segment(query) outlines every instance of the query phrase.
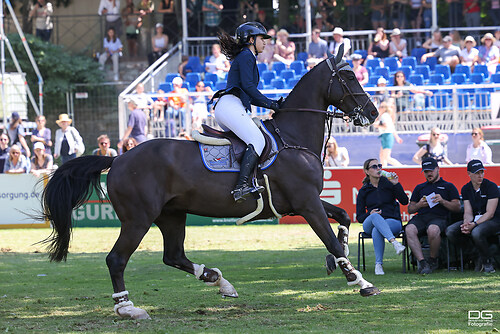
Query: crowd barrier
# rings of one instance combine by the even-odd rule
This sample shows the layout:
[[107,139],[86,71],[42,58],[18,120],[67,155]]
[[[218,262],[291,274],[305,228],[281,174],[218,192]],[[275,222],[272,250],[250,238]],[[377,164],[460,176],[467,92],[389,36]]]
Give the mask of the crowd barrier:
[[[49,227],[48,222],[35,221],[26,215],[41,211],[40,196],[45,181],[30,174],[16,175],[0,174],[0,209],[2,213],[0,217],[0,228],[24,228]],[[327,202],[345,209],[354,223],[356,219],[356,199],[358,192],[362,185],[364,174],[361,166],[351,168],[326,168],[324,172],[324,187],[321,198]],[[120,223],[110,203],[105,196],[93,193],[89,201],[83,206],[73,212],[75,227],[119,227]],[[423,174],[418,166],[387,168],[387,170],[396,172],[406,193],[410,196],[416,185],[425,181]],[[469,181],[465,165],[443,166],[440,173],[444,179],[455,184],[459,191],[463,185]],[[238,218],[213,218],[188,215],[187,225],[234,225]],[[265,224],[287,224],[306,223],[301,216],[287,216],[280,219],[272,218],[258,221],[252,223]],[[487,167],[485,177],[498,184],[500,183],[500,164]],[[408,221],[411,217],[407,210],[407,206],[401,206],[401,216],[403,221]],[[102,174],[101,182],[103,188],[106,192],[106,174]]]

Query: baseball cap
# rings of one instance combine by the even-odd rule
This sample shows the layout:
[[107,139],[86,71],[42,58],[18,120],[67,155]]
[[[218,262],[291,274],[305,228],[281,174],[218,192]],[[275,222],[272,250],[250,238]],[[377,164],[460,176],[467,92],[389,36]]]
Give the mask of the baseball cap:
[[452,40],[451,36],[446,36],[443,38],[443,42],[451,42]]
[[437,161],[433,158],[431,157],[429,157],[422,160],[422,171],[430,170],[434,170],[438,165]]
[[467,171],[473,173],[477,173],[478,171],[485,170],[485,169],[481,161],[476,159],[469,161],[469,163],[467,165]]
[[181,85],[183,84],[183,81],[181,77],[176,77],[172,80],[172,84]]
[[157,28],[161,28],[159,27],[163,28],[164,27],[162,23],[158,23],[154,26]]
[[377,84],[387,84],[387,80],[383,77],[381,77],[377,80]]
[[34,145],[34,150],[39,149],[40,149],[44,150],[45,148],[44,144],[41,142],[36,142]]
[[397,36],[401,35],[401,32],[399,28],[394,28],[392,32],[391,36]]

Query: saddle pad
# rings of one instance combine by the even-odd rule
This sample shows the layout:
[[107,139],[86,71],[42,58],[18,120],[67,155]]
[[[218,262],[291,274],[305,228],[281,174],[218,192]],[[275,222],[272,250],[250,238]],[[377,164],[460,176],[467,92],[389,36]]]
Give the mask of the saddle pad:
[[[203,163],[208,170],[215,172],[240,172],[240,163],[236,159],[234,152],[231,145],[217,146],[199,143],[199,146]],[[275,139],[261,121],[261,125],[264,131],[271,138],[272,146],[270,154],[271,158],[268,159],[263,163],[258,166],[262,170],[267,169],[275,160],[277,155],[273,154],[279,149]]]

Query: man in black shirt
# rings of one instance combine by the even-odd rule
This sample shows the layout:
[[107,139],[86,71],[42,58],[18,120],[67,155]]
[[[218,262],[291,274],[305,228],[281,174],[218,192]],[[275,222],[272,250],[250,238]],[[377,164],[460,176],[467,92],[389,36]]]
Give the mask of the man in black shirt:
[[472,241],[479,254],[479,260],[485,273],[495,273],[492,261],[492,255],[489,250],[490,245],[487,238],[494,236],[500,231],[500,207],[498,204],[500,193],[497,185],[489,180],[484,178],[485,168],[480,160],[471,160],[467,166],[467,171],[471,181],[464,185],[461,190],[462,197],[464,204],[464,213],[463,220],[452,225],[447,228],[446,233],[449,240],[455,244],[463,246]]
[[[408,244],[413,254],[418,261],[418,272],[422,274],[429,274],[434,270],[438,268],[438,257],[441,240],[441,234],[446,230],[448,217],[450,212],[458,212],[460,209],[459,194],[457,189],[453,184],[446,181],[440,177],[439,172],[440,169],[436,160],[432,158],[425,158],[422,162],[422,170],[427,181],[416,186],[412,194],[408,208],[408,214],[419,213],[411,219],[405,229]],[[430,247],[430,257],[428,263],[424,258],[420,241],[418,237],[427,234]]]

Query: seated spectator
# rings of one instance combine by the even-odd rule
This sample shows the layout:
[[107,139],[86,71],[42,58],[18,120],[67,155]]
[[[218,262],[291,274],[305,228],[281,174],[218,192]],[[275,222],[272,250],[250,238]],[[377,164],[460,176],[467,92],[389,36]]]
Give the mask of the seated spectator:
[[45,153],[51,155],[51,148],[53,144],[51,140],[51,130],[45,127],[46,122],[46,118],[42,115],[38,115],[35,120],[36,122],[37,128],[33,130],[31,137],[31,141],[34,145],[37,142],[41,142],[45,147]]
[[441,47],[443,46],[443,38],[441,33],[439,29],[436,29],[433,33],[431,38],[425,41],[422,45],[422,47],[426,49],[430,52],[433,52],[437,50]]
[[[153,105],[152,114],[152,120],[154,121],[158,121],[162,122],[165,109],[166,105],[167,106],[168,102],[166,98],[162,96],[160,96],[154,101]],[[160,94],[165,94],[164,90],[159,89],[157,93]]]
[[327,42],[320,38],[320,31],[318,28],[314,28],[312,32],[311,41],[308,47],[308,52],[307,67],[312,68],[320,62],[327,58],[328,48]]
[[29,159],[31,155],[31,152],[27,144],[25,137],[25,130],[22,124],[22,120],[17,112],[12,112],[10,122],[7,127],[7,133],[9,137],[11,145],[17,144],[19,143],[22,149],[22,153]]
[[222,80],[226,79],[227,72],[229,72],[230,64],[228,60],[225,55],[221,53],[221,48],[219,44],[216,43],[212,45],[212,54],[209,59],[209,61],[205,64],[205,68],[207,73],[213,73],[217,74],[218,78]]
[[271,28],[267,32],[270,37],[271,35],[271,39],[268,39],[263,51],[263,52],[259,53],[257,57],[258,61],[269,65],[274,61],[274,55],[276,47],[275,46],[275,37],[276,33],[275,29]]
[[[208,108],[207,104],[210,98],[209,96],[205,95],[198,95],[193,98],[192,109],[192,117],[193,129],[201,131],[201,124],[205,122],[208,117],[209,111],[208,113]],[[200,93],[205,92],[213,93],[212,89],[205,85],[203,81],[199,81],[196,85],[196,92]]]
[[483,131],[479,128],[474,128],[471,133],[472,139],[472,143],[468,145],[466,153],[466,163],[474,159],[479,160],[485,164],[493,164],[492,157],[492,150],[484,140],[484,135]]
[[9,174],[22,174],[30,172],[30,163],[27,157],[21,154],[21,148],[15,144],[10,147],[9,156],[4,163],[4,173]]
[[130,112],[127,127],[123,136],[123,139],[116,145],[120,150],[129,137],[133,138],[139,144],[147,140],[146,133],[147,120],[147,116],[145,112],[138,108],[137,102],[132,99],[128,101],[128,108]]
[[452,45],[452,38],[449,36],[445,36],[443,39],[443,46],[439,49],[434,52],[427,53],[422,56],[421,61],[422,63],[425,62],[428,57],[438,57],[438,63],[444,65],[449,65],[452,73],[456,66],[456,65],[460,63],[460,49]]
[[[441,235],[445,230],[447,226],[447,218],[450,212],[460,212],[459,193],[455,186],[451,183],[444,180],[439,173],[440,169],[436,160],[430,157],[422,160],[422,168],[426,181],[416,186],[412,193],[408,207],[408,214],[419,213],[412,217],[406,226],[405,231],[408,245],[418,262],[418,274],[430,274],[439,267],[438,258],[441,241]],[[425,259],[422,252],[422,248],[419,237],[427,234],[428,240],[430,247],[430,259]]]
[[371,58],[377,57],[383,59],[389,56],[389,41],[387,37],[383,28],[379,27],[374,37],[374,40],[370,44],[367,51],[368,53],[368,57]]
[[388,102],[388,101],[390,97],[389,91],[386,89],[387,85],[387,81],[384,77],[380,77],[377,81],[377,87],[380,87],[384,89],[377,91],[374,100],[377,105],[379,105],[383,102]]
[[[428,90],[422,90],[414,88],[409,90],[392,90],[391,97],[395,98],[396,110],[398,112],[409,111],[410,103],[409,99],[410,93],[414,93],[415,109],[423,109],[425,106],[425,95],[430,96],[434,94]],[[401,71],[397,71],[394,75],[394,86],[411,86],[415,87],[415,86],[407,82],[404,73]]]
[[137,141],[134,138],[130,137],[126,139],[125,140],[123,143],[122,149],[124,153],[130,150],[138,145]]
[[119,58],[122,54],[123,45],[118,37],[116,36],[114,28],[108,28],[106,36],[103,43],[104,49],[103,53],[100,55],[99,60],[101,70],[104,70],[105,63],[110,56],[113,64],[113,68],[114,80],[117,81],[119,80]]
[[379,115],[373,125],[377,128],[380,134],[379,136],[381,143],[381,147],[379,156],[382,167],[386,167],[388,165],[399,166],[403,165],[399,161],[391,157],[392,149],[395,141],[400,144],[404,141],[397,134],[395,125],[396,115],[394,103],[382,102],[378,108],[379,111]]
[[494,45],[498,47],[500,50],[500,29],[497,29],[494,34],[495,38],[495,40]]
[[496,72],[496,66],[499,64],[500,54],[499,48],[493,45],[496,40],[491,33],[486,33],[481,40],[483,45],[479,46],[478,50],[479,50],[477,58],[476,56],[476,61],[478,64],[487,65],[489,73],[492,74]]
[[408,56],[407,47],[407,43],[406,39],[401,38],[401,33],[399,29],[395,28],[392,33],[391,36],[391,41],[389,44],[389,56],[402,58]]
[[151,37],[152,52],[148,54],[148,61],[150,66],[157,60],[165,53],[167,52],[168,48],[169,39],[167,35],[163,33],[163,23],[157,23],[155,27],[155,34]]
[[183,80],[179,77],[175,77],[172,82],[174,90],[169,93],[178,94],[178,96],[173,96],[168,98],[168,106],[166,110],[167,114],[165,118],[166,134],[165,132],[166,137],[173,137],[177,136],[177,124],[175,120],[176,118],[179,119],[179,123],[181,128],[185,129],[185,109],[187,105],[188,91],[186,88],[182,88]]
[[386,19],[385,10],[387,6],[387,0],[371,0],[370,6],[371,12],[371,20],[373,29],[375,30],[379,27],[385,28],[386,26]]
[[9,152],[10,148],[8,144],[9,144],[9,138],[5,133],[1,133],[3,134],[0,134],[0,173],[1,173],[5,172],[3,170],[5,162],[9,157]]
[[399,204],[408,205],[408,197],[399,181],[397,174],[393,173],[389,179],[381,175],[381,170],[382,166],[377,159],[367,159],[363,165],[363,170],[365,174],[363,181],[363,185],[359,191],[356,202],[356,219],[363,224],[363,231],[372,236],[375,253],[375,275],[384,275],[383,264],[383,259],[385,244],[384,239],[387,239],[392,244],[396,251],[399,256],[406,248],[394,238],[402,232],[402,226],[400,208]]
[[329,51],[334,57],[337,53],[341,44],[344,44],[344,57],[348,57],[351,47],[351,43],[349,38],[344,38],[343,35],[344,34],[343,29],[339,27],[335,27],[335,28],[332,33],[333,37],[333,41],[330,42],[329,47]]
[[465,46],[460,52],[460,60],[462,65],[467,65],[465,66],[473,67],[474,64],[477,56],[478,56],[479,52],[477,48],[475,48],[476,44],[476,43],[475,39],[471,36],[467,36],[464,41],[465,41]]
[[186,74],[192,72],[192,69],[187,65],[189,60],[189,56],[185,55],[182,55],[181,59],[181,63],[178,66],[178,73],[184,81],[186,78]]
[[34,146],[34,155],[31,160],[31,170],[30,172],[34,175],[38,177],[42,174],[47,174],[51,172],[53,168],[53,159],[52,155],[46,153],[44,144],[41,142],[36,142]]
[[452,165],[452,162],[448,159],[446,147],[442,143],[440,138],[441,132],[439,128],[435,127],[431,129],[429,140],[428,143],[423,146],[417,151],[413,157],[413,161],[418,164],[422,162],[426,158],[431,157],[437,161],[440,164],[446,163],[448,165]]
[[144,85],[143,83],[139,83],[136,87],[135,93],[134,100],[137,105],[138,108],[141,109],[149,116],[152,108],[153,108],[154,101],[152,99],[149,95],[145,93]]
[[326,154],[325,163],[325,167],[347,167],[349,164],[349,157],[347,149],[344,147],[339,147],[335,139],[336,138],[331,137],[328,141],[326,147],[327,147]]
[[295,43],[289,40],[289,33],[284,29],[280,29],[277,34],[277,38],[275,47],[274,60],[285,63],[288,67],[295,59]]
[[55,121],[61,129],[56,130],[55,137],[54,158],[56,159],[60,156],[63,164],[68,161],[73,159],[83,154],[85,150],[83,139],[77,129],[71,126],[72,121],[67,114],[60,114],[59,119]]
[[363,86],[368,83],[369,78],[368,77],[368,71],[362,64],[361,66],[362,60],[362,56],[359,54],[353,54],[351,57],[353,65],[353,70],[359,83]]
[[497,184],[489,180],[484,178],[485,169],[480,160],[470,160],[467,166],[467,171],[470,181],[462,187],[461,191],[464,208],[463,220],[450,225],[446,230],[446,235],[449,240],[456,245],[462,248],[472,248],[479,253],[478,259],[476,261],[476,270],[494,274],[495,270],[493,264],[493,254],[489,247],[491,244],[488,239],[492,236],[496,238],[496,234],[500,231],[500,207],[498,204],[500,193]]
[[93,150],[92,154],[95,155],[102,156],[114,157],[118,156],[116,150],[110,147],[110,140],[107,134],[101,134],[97,139],[98,144],[98,148],[94,150]]
[[456,30],[451,30],[453,31],[450,31],[449,35],[452,39],[452,45],[458,47],[460,50],[464,48],[464,42],[461,37],[460,33]]

